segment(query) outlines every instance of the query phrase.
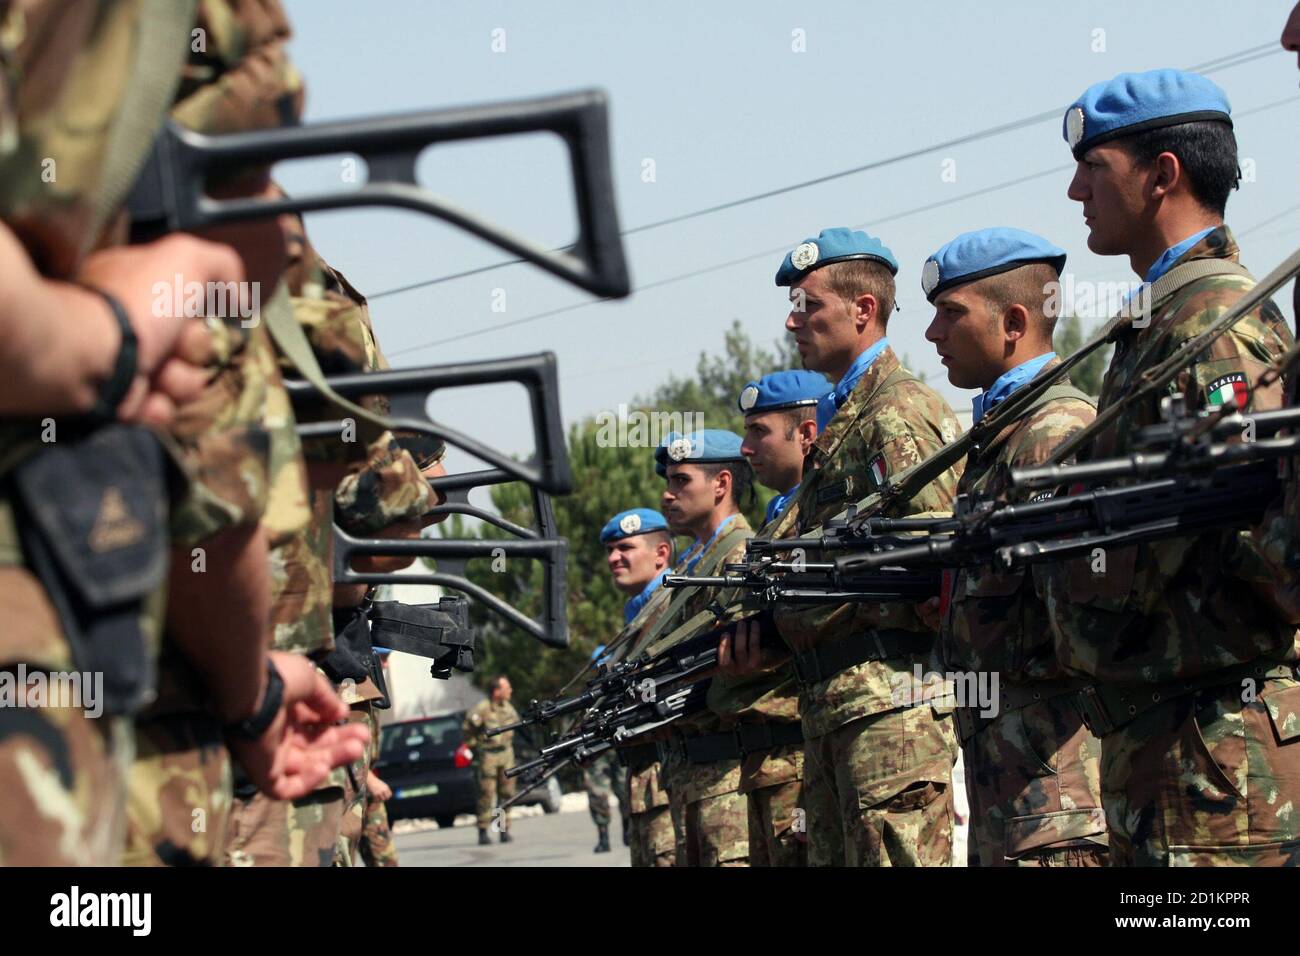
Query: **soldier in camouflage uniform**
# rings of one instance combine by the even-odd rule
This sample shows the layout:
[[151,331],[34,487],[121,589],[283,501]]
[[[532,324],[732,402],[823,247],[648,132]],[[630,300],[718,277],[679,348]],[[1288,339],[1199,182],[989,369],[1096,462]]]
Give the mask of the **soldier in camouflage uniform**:
[[[747,795],[750,866],[805,866],[807,857],[806,814],[802,806],[803,744],[798,704],[798,685],[789,662],[749,675],[747,666],[733,668],[733,641],[724,637],[718,650],[719,670],[709,689],[708,706],[726,720],[739,722],[736,731],[742,758],[740,793]],[[816,437],[816,408],[831,386],[822,375],[802,369],[772,373],[744,387],[737,402],[745,418],[746,431],[742,449],[760,481],[778,492],[769,503],[761,535],[765,534],[793,499],[801,479],[804,459]],[[745,647],[746,665],[751,651]]]
[[[892,603],[776,608],[775,624],[794,656],[804,734],[804,799],[807,812],[809,865],[949,865],[953,816],[951,773],[957,747],[949,716],[933,706],[899,707],[890,694],[896,675],[929,668],[935,636],[910,604]],[[884,337],[886,320],[893,307],[896,260],[879,241],[861,232],[833,228],[800,244],[787,256],[777,275],[777,285],[790,286],[792,307],[787,323],[806,366],[838,380],[835,389],[818,408],[819,437],[810,451],[795,499],[769,532],[773,538],[809,533],[904,469],[920,462],[957,435],[958,426],[946,402],[903,368]],[[960,469],[954,467],[909,500],[890,506],[887,517],[949,512]]]
[[[748,815],[746,798],[740,793],[740,761],[733,731],[716,715],[706,709],[680,719],[659,734],[664,776],[670,797],[677,843],[677,866],[748,866]],[[739,508],[752,492],[752,472],[740,451],[741,438],[731,432],[705,429],[685,437],[672,433],[656,451],[656,471],[668,481],[663,497],[663,512],[673,531],[696,538],[678,560],[673,572],[708,576],[720,573],[724,565],[744,560],[745,545],[753,533]],[[634,657],[643,649],[653,655],[714,626],[722,607],[713,588],[693,588],[676,593],[662,615],[629,652]]]
[[[180,656],[217,711],[172,732],[163,746],[185,758],[206,752],[209,765],[189,774],[150,748],[160,740],[143,727],[139,737],[142,758],[130,775],[133,795],[141,768],[158,767],[148,818],[132,820],[144,858],[181,861],[208,859],[222,832],[224,754],[220,722],[256,713],[269,679],[256,611],[265,601],[255,575],[226,590],[229,571],[264,566],[265,541],[258,536],[275,470],[265,453],[278,381],[259,354],[257,335],[232,322],[208,321],[216,349],[208,348],[200,325],[157,313],[156,279],[182,273],[192,280],[261,280],[267,274],[244,271],[231,251],[180,236],[131,250],[117,249],[127,234],[120,203],[176,88],[184,53],[192,47],[193,5],[141,3],[100,11],[97,4],[0,6],[0,160],[6,166],[0,213],[14,227],[43,275],[95,284],[139,340],[136,380],[127,377],[99,416],[169,425],[177,442],[171,447],[195,479],[171,510],[172,536],[180,560],[172,566],[171,655]],[[102,863],[119,860],[131,735],[123,720],[113,716],[93,728],[68,710],[48,711],[55,733],[0,732],[0,774],[10,795],[0,827],[0,859],[5,862]],[[63,630],[7,540],[1,593],[10,619],[30,622],[0,659],[65,670],[74,664]],[[289,793],[311,786],[333,760],[352,750],[348,735],[331,730],[305,749],[282,734],[299,722],[282,706],[277,731],[238,744],[255,763],[260,785]],[[137,545],[147,524],[129,486],[103,506],[90,544],[102,553]],[[338,703],[308,671],[277,659],[286,705],[298,702],[318,720],[333,721]],[[148,659],[157,654],[161,603],[146,600],[138,624]],[[70,300],[54,307],[86,324],[76,351],[105,340],[84,307]],[[222,641],[213,640],[213,602],[233,600],[251,614],[229,621]],[[189,546],[199,542],[224,562],[196,581]],[[282,761],[288,749],[298,749],[300,774],[271,773],[272,759]],[[47,765],[70,769],[39,781],[40,799],[28,807],[23,797]],[[159,704],[177,697],[165,654]],[[11,295],[24,289],[22,273],[5,261]],[[244,251],[257,230],[233,230],[226,235]],[[90,399],[82,407],[55,401],[43,411],[85,413]],[[112,664],[119,667],[131,650],[118,634]],[[176,812],[159,825],[163,804],[183,805],[183,832]],[[296,444],[290,440],[285,451],[287,474],[292,472]],[[208,372],[186,373],[183,363],[207,362]],[[139,493],[166,500],[140,479]],[[48,163],[59,164],[58,176],[41,177]],[[41,95],[17,95],[24,82]],[[140,86],[127,97],[126,76]],[[247,390],[228,388],[232,374]]]
[[[1101,866],[1106,864],[1105,831],[1099,784],[1099,743],[1084,726],[1070,696],[1083,682],[1064,676],[1056,659],[1045,607],[1035,594],[1031,575],[1023,569],[1006,573],[981,567],[961,569],[945,577],[947,613],[943,614],[940,643],[944,667],[964,693],[972,687],[986,691],[981,699],[957,699],[954,717],[962,747],[971,822],[968,855],[971,866]],[[959,236],[928,259],[922,274],[923,290],[936,311],[925,337],[934,343],[954,387],[982,389],[973,406],[975,422],[1042,371],[1060,363],[1051,347],[1065,253],[1036,235],[1013,229],[988,229]],[[1009,496],[1006,479],[1010,469],[1041,465],[1059,444],[1095,419],[1095,402],[1068,384],[1058,383],[987,443],[968,454],[957,493],[1002,501],[1026,500],[1027,496]],[[924,699],[924,688],[906,688],[913,702]]]
[[[602,527],[599,538],[607,553],[607,564],[616,588],[629,596],[624,608],[625,628],[611,643],[611,654],[629,638],[627,630],[662,588],[662,580],[671,562],[673,550],[672,536],[662,515],[651,509],[640,508],[623,511],[613,517]],[[627,753],[620,762],[617,754],[609,753],[584,767],[584,783],[589,795],[589,809],[598,829],[598,842],[593,852],[609,852],[610,797],[617,793],[619,797],[624,843],[632,846],[629,785],[625,764]],[[645,848],[633,847],[634,865],[639,865]],[[668,805],[665,793],[663,806]]]
[[501,844],[513,841],[509,830],[510,810],[498,811],[497,807],[515,794],[515,781],[505,776],[505,770],[514,765],[513,730],[489,737],[486,731],[519,721],[519,715],[510,702],[512,691],[508,678],[498,674],[489,684],[489,698],[480,702],[466,714],[462,729],[465,743],[474,752],[474,766],[478,778],[479,796],[476,806],[476,818],[479,845],[490,845],[489,826],[498,831]]
[[[676,840],[669,795],[664,784],[664,775],[657,746],[652,740],[639,739],[618,747],[620,761],[627,767],[626,798],[628,810],[628,832],[632,867],[672,867],[676,859]],[[653,589],[643,604],[634,597],[625,607],[625,613],[631,611],[633,616],[607,646],[604,659],[610,666],[623,661],[640,642],[640,637],[651,629],[669,608],[673,593],[660,586]],[[629,513],[625,511],[610,521],[621,522]]]
[[[1300,824],[1292,807],[1300,803],[1300,683],[1295,679],[1296,621],[1275,602],[1272,573],[1249,531],[1226,530],[1120,548],[1044,568],[1038,576],[1051,616],[1058,655],[1066,669],[1098,681],[1096,690],[1078,700],[1091,729],[1102,738],[1101,781],[1114,865],[1296,865],[1300,860]],[[1099,398],[1099,414],[1131,390],[1139,375],[1203,329],[1251,288],[1252,280],[1237,270],[1238,247],[1221,217],[1239,174],[1228,104],[1221,90],[1200,75],[1163,70],[1121,76],[1091,88],[1066,112],[1065,135],[1079,164],[1067,194],[1084,207],[1091,251],[1128,257],[1136,273],[1150,283],[1148,322],[1122,329]],[[1265,364],[1291,346],[1292,337],[1275,305],[1265,301],[1209,346],[1170,384],[1192,408],[1235,402],[1260,412],[1280,406],[1283,384],[1252,388]],[[1158,395],[1131,405],[1084,447],[1080,458],[1102,458],[1128,452],[1129,435],[1160,420]]]
[[[374,717],[369,704],[381,694],[360,668],[344,673],[331,668],[336,613],[341,628],[351,623],[368,590],[365,585],[334,587],[331,576],[334,520],[351,535],[419,536],[421,516],[438,501],[425,480],[442,472],[437,460],[428,460],[425,472],[389,431],[372,435],[354,421],[357,431],[303,442],[309,468],[309,525],[272,552],[272,647],[317,660],[352,711],[349,721],[364,730],[372,746],[350,766],[337,768],[313,793],[290,803],[272,800],[241,785],[226,849],[230,864],[316,866],[350,862],[364,824],[364,779],[373,758]],[[299,217],[286,216],[289,257],[286,278],[293,314],[324,374],[345,374],[388,367],[375,339],[365,299],[339,273],[323,262],[308,242]],[[410,559],[365,558],[353,562],[360,570],[393,571],[410,564]],[[336,419],[340,412],[319,402],[301,410],[305,418]],[[361,400],[368,411],[387,413],[386,399],[376,395]]]

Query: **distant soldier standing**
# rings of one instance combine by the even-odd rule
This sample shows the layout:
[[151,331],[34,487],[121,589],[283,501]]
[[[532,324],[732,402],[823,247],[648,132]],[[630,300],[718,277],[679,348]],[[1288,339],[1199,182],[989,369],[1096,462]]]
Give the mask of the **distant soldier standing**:
[[[1070,698],[1085,682],[1063,674],[1056,657],[1045,607],[1035,594],[1031,575],[1022,569],[1004,572],[983,566],[960,569],[951,575],[940,643],[945,672],[997,676],[993,700],[957,700],[954,716],[965,759],[965,780],[972,813],[968,857],[971,866],[1105,866],[1107,861],[1105,826],[1098,779],[1100,744],[1086,729]],[[1060,363],[1051,346],[1065,252],[1038,236],[1017,229],[995,228],[959,235],[927,259],[921,287],[936,311],[925,337],[935,344],[953,386],[982,389],[973,402],[975,423],[1042,372]],[[1096,417],[1094,401],[1063,381],[1051,386],[1017,418],[968,454],[958,493],[1018,502],[1029,496],[1009,496],[1005,481],[1008,469],[1042,465],[1054,449]]]
[[[606,550],[608,566],[616,588],[630,597],[624,607],[625,623],[630,626],[660,589],[673,555],[672,535],[662,514],[651,509],[639,508],[618,513],[601,528],[600,539]],[[615,790],[619,795],[624,844],[632,845],[631,804],[627,768],[616,763],[613,755],[597,759],[584,769],[584,783],[588,790],[590,811],[598,829],[598,841],[594,853],[610,851],[608,831],[610,816],[609,797]],[[667,795],[663,793],[662,815],[667,816]],[[639,850],[634,850],[633,866],[639,865]]]
[[[519,714],[509,702],[513,691],[506,675],[497,675],[489,684],[489,699],[482,701],[467,713],[463,726],[464,741],[474,753],[474,765],[478,775],[479,797],[476,809],[479,845],[490,845],[488,826],[493,825],[494,811],[498,805],[514,795],[515,782],[505,776],[505,770],[514,765],[513,730],[494,736],[488,736],[486,731],[519,721]],[[499,828],[501,844],[512,841],[509,831],[509,809],[501,812]]]

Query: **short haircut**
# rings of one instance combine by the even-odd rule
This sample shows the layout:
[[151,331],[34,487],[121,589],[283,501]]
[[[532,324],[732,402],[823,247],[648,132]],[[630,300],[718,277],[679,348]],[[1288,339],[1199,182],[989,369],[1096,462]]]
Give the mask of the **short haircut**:
[[798,427],[803,421],[816,420],[817,406],[809,404],[780,410],[780,414],[786,425],[784,436],[787,441],[792,440]]
[[669,550],[669,563],[671,564],[675,556],[675,545],[673,536],[668,530],[659,530],[658,531],[650,532],[643,535],[652,550],[657,548],[660,543],[667,544]]
[[1192,195],[1204,209],[1221,217],[1225,211],[1229,193],[1239,185],[1241,175],[1238,160],[1238,148],[1232,128],[1227,123],[1218,121],[1198,121],[1144,131],[1117,140],[1139,166],[1148,167],[1162,152],[1169,152],[1178,157]]
[[869,259],[854,259],[832,263],[824,267],[829,286],[833,292],[848,301],[854,301],[863,294],[871,294],[877,300],[879,320],[883,329],[893,311],[896,297],[894,277],[883,263]]
[[1015,304],[1020,304],[1029,312],[1031,319],[1039,322],[1039,330],[1049,339],[1059,316],[1048,314],[1048,303],[1057,303],[1059,309],[1060,296],[1054,292],[1060,276],[1049,263],[1035,262],[979,280],[979,291],[989,303],[991,312],[991,323],[996,323],[1007,308]]
[[723,471],[729,472],[732,477],[731,492],[733,504],[742,510],[754,496],[752,466],[746,461],[701,463],[697,464],[706,480],[713,480]]
[[507,675],[499,673],[491,679],[488,685],[488,689],[489,693],[496,691],[504,681],[508,680]]

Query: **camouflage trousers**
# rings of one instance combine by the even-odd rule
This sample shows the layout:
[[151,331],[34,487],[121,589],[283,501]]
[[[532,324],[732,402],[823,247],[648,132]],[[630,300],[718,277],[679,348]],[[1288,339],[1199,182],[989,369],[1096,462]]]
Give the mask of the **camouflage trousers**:
[[[0,706],[0,843],[0,866],[119,866],[126,827],[126,787],[134,746],[131,723],[127,718],[87,717],[83,710],[73,708]],[[13,675],[14,671],[0,669],[0,674]]]
[[642,813],[629,814],[628,820],[631,867],[672,867],[676,861],[676,842],[671,806],[661,805]]
[[399,867],[398,854],[390,830],[385,804],[367,790],[364,823],[359,850],[362,860],[367,867]]
[[808,866],[950,866],[954,817],[951,772],[957,750],[950,717],[937,715],[929,705],[897,709],[856,719],[824,735],[805,739],[804,796],[808,829]]
[[618,798],[624,833],[628,831],[628,806],[626,770],[620,766],[615,755],[611,752],[598,758],[583,768],[584,787],[588,795],[589,810],[593,821],[598,827],[608,827],[610,822],[610,802],[613,797]]
[[1171,699],[1139,715],[1136,720],[1102,738],[1101,770],[1102,792],[1110,835],[1112,866],[1300,866],[1300,823],[1295,808],[1300,806],[1300,681],[1266,680],[1250,693],[1239,684],[1210,688]]
[[510,811],[497,812],[497,806],[515,794],[516,785],[514,779],[505,777],[505,770],[514,765],[514,756],[512,748],[500,751],[480,751],[476,769],[478,777],[479,795],[476,807],[476,824],[479,829],[486,829],[490,826],[499,831],[509,830]]
[[807,865],[806,811],[802,808],[803,785],[801,779],[749,791],[747,795],[749,863],[755,867],[801,867]]
[[677,847],[676,865],[694,867],[748,867],[748,821],[747,798],[736,791],[683,804],[681,808],[682,832]]
[[1015,710],[1006,711],[974,733],[962,746],[970,817],[968,859],[969,866],[1106,866],[1105,822],[1100,789],[1100,742],[1087,730],[1068,695],[1050,698]]

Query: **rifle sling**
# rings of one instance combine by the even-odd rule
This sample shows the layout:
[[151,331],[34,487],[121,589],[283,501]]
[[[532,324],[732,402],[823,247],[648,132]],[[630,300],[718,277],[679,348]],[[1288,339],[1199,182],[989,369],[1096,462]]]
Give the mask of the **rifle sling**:
[[373,413],[337,394],[327,382],[304,331],[295,318],[285,283],[280,283],[272,297],[263,307],[260,313],[276,346],[308,383],[312,385],[323,399],[333,405],[347,417],[355,420],[358,434],[368,445],[386,431],[394,430],[398,427],[390,418]]

